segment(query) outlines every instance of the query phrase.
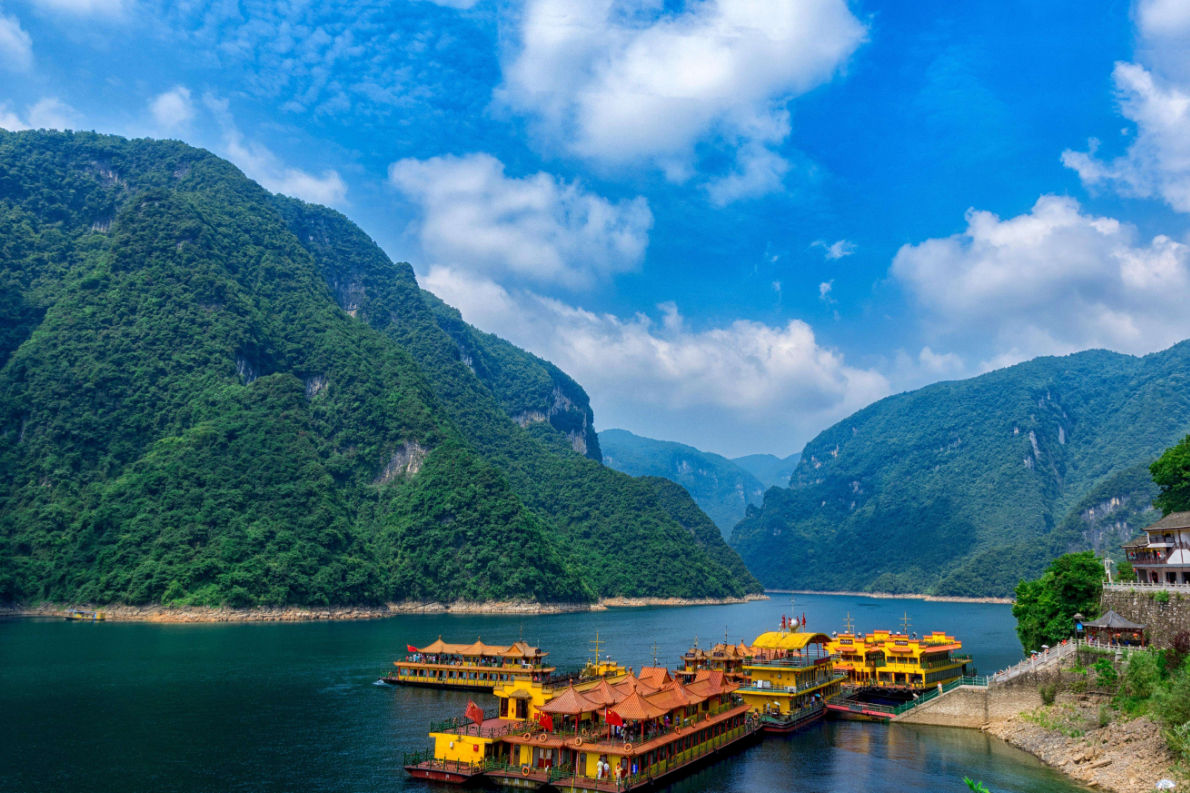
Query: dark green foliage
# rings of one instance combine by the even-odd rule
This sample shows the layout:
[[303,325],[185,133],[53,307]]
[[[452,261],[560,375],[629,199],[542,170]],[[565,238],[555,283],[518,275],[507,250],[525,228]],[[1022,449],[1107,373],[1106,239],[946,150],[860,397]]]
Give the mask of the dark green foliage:
[[1060,358],[1041,358],[968,380],[938,384],[882,400],[827,429],[806,446],[788,487],[767,490],[763,508],[752,510],[733,532],[732,544],[766,586],[828,590],[892,591],[977,596],[1008,596],[1019,579],[1038,576],[1049,558],[1088,547],[1118,557],[1120,545],[1156,516],[1146,508],[1155,490],[1143,468],[1190,427],[1190,343],[1141,358],[1093,350]]
[[1168,449],[1150,466],[1152,479],[1161,491],[1154,500],[1154,505],[1165,515],[1175,512],[1190,510],[1190,434]]
[[[599,455],[584,392],[555,368],[496,337],[464,326],[456,313],[415,286],[409,265],[392,263],[376,246],[336,212],[286,199],[278,199],[295,234],[302,240],[345,309],[408,349],[427,377],[446,413],[480,455],[501,469],[520,499],[548,525],[566,559],[598,595],[708,597],[738,596],[761,589],[716,532],[703,531],[710,521],[682,521],[674,516],[684,508],[699,512],[687,494],[677,488],[660,503],[656,484],[614,471],[589,458]],[[556,424],[558,416],[572,417]]]
[[641,437],[624,430],[614,429],[599,432],[599,441],[606,465],[633,476],[653,476],[662,477],[681,485],[715,523],[725,538],[743,515],[748,504],[760,504],[765,487],[750,473],[726,458],[684,444]]
[[[680,522],[669,498],[572,451],[578,440],[595,437],[582,388],[549,364],[461,324],[454,330],[484,349],[491,385],[460,361],[458,343],[441,329],[430,306],[408,267],[393,265],[362,232],[336,213],[269,195],[225,162],[179,143],[125,140],[92,134],[0,133],[0,457],[0,599],[227,605],[356,603],[411,599],[524,599],[581,602],[607,594],[720,596],[757,587],[731,551]],[[522,412],[555,405],[551,419],[524,431],[508,415],[523,390]],[[601,555],[592,552],[606,536],[625,546]],[[656,565],[657,575],[635,565],[635,553]]]
[[1088,621],[1098,615],[1103,579],[1103,563],[1090,550],[1064,555],[1052,561],[1042,576],[1034,581],[1021,581],[1016,588],[1016,600],[1012,610],[1017,622],[1017,633],[1025,652],[1039,649],[1044,644],[1054,645],[1074,634],[1074,614],[1081,613]]

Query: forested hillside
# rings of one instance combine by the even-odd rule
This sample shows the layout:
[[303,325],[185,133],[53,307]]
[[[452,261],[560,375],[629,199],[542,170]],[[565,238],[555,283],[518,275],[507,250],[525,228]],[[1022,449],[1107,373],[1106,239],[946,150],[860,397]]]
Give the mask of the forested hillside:
[[455,312],[419,289],[409,265],[393,264],[365,234],[338,213],[269,194],[221,159],[179,143],[121,139],[90,134],[0,131],[0,502],[0,601],[47,599],[101,602],[255,605],[510,598],[584,602],[603,595],[726,597],[756,590],[758,585],[689,498],[600,465],[591,412],[582,388],[550,364],[465,325]]
[[1019,579],[1036,577],[1052,557],[1066,551],[1090,548],[1119,554],[1119,545],[1156,516],[1150,505],[1156,491],[1146,466],[1190,430],[1190,341],[1142,358],[1101,351],[1038,359],[963,381],[942,383],[882,400],[827,429],[806,446],[789,488],[769,489],[762,508],[752,508],[731,541],[760,580],[770,587],[936,593],[959,595],[1009,595]]
[[765,487],[756,477],[727,458],[685,444],[642,437],[625,430],[611,429],[598,433],[606,465],[634,476],[653,476],[665,478],[682,486],[719,528],[725,538],[744,515],[747,505],[761,503]]

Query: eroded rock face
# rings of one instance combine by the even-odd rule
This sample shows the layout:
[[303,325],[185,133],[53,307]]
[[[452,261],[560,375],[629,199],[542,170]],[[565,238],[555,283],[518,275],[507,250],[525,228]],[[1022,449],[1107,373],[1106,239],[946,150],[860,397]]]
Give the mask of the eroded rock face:
[[406,476],[410,477],[416,475],[420,470],[429,451],[416,441],[402,444],[396,448],[381,474],[374,480],[374,484],[386,484],[399,477]]
[[1112,722],[1102,727],[1098,727],[1100,703],[1092,698],[1063,702],[1061,697],[1056,705],[1042,708],[1035,714],[1026,713],[989,724],[986,731],[1031,754],[1075,780],[1117,793],[1139,793],[1153,790],[1157,780],[1171,775],[1175,759],[1161,736],[1160,727],[1147,717]]

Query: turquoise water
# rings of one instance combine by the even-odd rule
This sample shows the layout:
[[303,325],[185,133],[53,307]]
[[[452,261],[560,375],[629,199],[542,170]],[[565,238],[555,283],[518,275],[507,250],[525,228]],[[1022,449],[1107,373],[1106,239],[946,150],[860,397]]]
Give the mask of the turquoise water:
[[[615,659],[637,667],[651,663],[655,644],[658,659],[670,667],[697,636],[702,647],[727,638],[748,640],[779,623],[781,613],[807,613],[810,630],[839,630],[848,611],[860,630],[898,626],[907,610],[914,631],[939,629],[958,634],[983,673],[1020,659],[1008,606],[805,595],[792,608],[785,598],[739,605],[683,608],[616,609],[597,613],[527,617],[409,616],[367,622],[225,625],[80,624],[54,620],[0,620],[0,791],[419,791],[454,790],[406,780],[401,767],[402,751],[426,748],[429,721],[463,713],[468,693],[372,685],[407,643],[426,644],[440,634],[447,640],[501,643],[521,638],[543,646],[558,666],[576,666],[588,657],[596,630]],[[1026,755],[976,731],[832,721],[791,736],[770,737],[672,785],[672,791],[849,793],[853,791],[964,791],[963,774],[983,779],[994,792],[1044,793],[1080,790]],[[479,696],[480,705],[492,706],[491,697]]]

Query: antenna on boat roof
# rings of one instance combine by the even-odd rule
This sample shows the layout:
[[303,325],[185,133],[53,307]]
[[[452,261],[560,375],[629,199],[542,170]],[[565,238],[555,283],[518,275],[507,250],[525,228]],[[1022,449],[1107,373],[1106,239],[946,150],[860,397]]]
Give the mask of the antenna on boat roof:
[[905,611],[902,623],[902,632],[905,636],[909,634],[909,628],[911,627],[911,623],[909,619],[907,611]]
[[658,664],[658,644],[654,641],[652,645],[652,666],[657,668]]
[[596,631],[594,640],[590,642],[593,646],[594,652],[594,662],[597,667],[600,660],[600,651],[602,644],[601,640],[600,640],[598,631]]
[[854,634],[854,628],[853,621],[851,617],[849,610],[846,614],[845,625],[845,632],[850,634]]

